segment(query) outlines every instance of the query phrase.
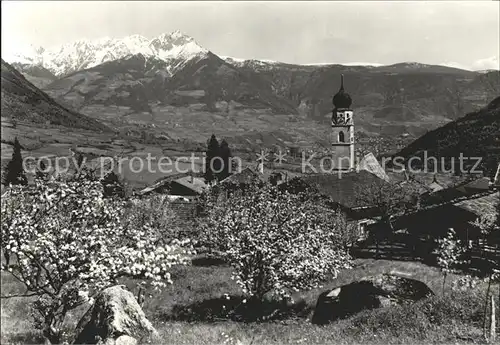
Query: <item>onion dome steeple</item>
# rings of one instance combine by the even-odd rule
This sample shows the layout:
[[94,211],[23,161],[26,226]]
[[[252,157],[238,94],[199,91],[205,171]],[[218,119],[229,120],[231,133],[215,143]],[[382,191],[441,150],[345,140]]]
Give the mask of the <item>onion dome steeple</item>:
[[352,104],[352,100],[350,96],[344,89],[344,76],[342,73],[341,78],[341,85],[339,91],[334,95],[333,100],[333,105],[338,109],[346,108],[350,108],[351,104]]

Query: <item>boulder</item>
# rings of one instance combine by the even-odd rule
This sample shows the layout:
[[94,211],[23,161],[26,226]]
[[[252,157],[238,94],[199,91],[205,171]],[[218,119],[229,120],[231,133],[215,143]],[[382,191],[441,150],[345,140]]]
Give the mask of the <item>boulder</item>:
[[135,345],[141,340],[157,337],[157,332],[145,315],[133,294],[123,286],[120,285],[107,288],[98,294],[93,305],[85,314],[77,325],[75,343],[76,344],[129,345]]
[[382,307],[387,307],[392,305],[413,302],[433,295],[432,290],[423,282],[413,279],[392,274],[382,274],[374,276],[366,277],[358,281],[323,292],[319,297],[316,305],[312,319],[312,323],[317,324],[325,324],[335,320],[344,318],[364,310]]

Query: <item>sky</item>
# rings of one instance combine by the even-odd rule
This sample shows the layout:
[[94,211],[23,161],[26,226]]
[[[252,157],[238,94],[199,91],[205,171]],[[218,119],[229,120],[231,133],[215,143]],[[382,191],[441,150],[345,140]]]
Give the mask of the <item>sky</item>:
[[17,51],[24,45],[31,44],[48,49],[80,39],[95,39],[107,36],[117,38],[138,34],[150,38],[177,30],[191,36],[202,46],[221,56],[252,59],[264,59],[303,64],[322,63],[351,63],[356,62],[388,64],[409,61],[432,64],[443,64],[475,70],[499,68],[500,42],[499,1],[402,1],[377,1],[285,2],[244,2],[186,1],[180,2],[112,1],[2,1],[2,51]]

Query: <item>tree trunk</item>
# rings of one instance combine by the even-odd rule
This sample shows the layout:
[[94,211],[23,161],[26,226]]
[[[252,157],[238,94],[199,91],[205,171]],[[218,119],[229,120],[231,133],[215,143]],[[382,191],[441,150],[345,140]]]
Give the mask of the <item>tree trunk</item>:
[[10,255],[8,251],[4,250],[3,249],[3,254],[5,261],[5,265],[8,266],[9,266],[10,262]]
[[442,293],[443,297],[445,296],[445,286],[447,274],[447,272],[444,272],[443,275]]
[[483,333],[486,340],[487,338],[486,322],[487,320],[487,312],[488,302],[490,291],[492,279],[492,273],[490,273],[490,276],[487,289],[485,301],[484,311],[483,328]]
[[44,342],[46,345],[53,344],[60,344],[61,342],[60,340],[61,336],[60,331],[56,330],[54,327],[50,326],[50,327],[45,328],[43,332]]
[[491,343],[495,343],[496,339],[496,322],[495,311],[496,313],[495,306],[495,302],[493,294],[491,296],[491,304],[490,331],[490,335],[489,342]]
[[142,285],[141,287],[140,285],[139,290],[137,296],[137,300],[138,304],[142,307],[145,299],[145,291]]
[[485,253],[485,248],[484,248],[486,241],[486,236],[487,235],[483,234],[480,244],[480,256],[483,261]]

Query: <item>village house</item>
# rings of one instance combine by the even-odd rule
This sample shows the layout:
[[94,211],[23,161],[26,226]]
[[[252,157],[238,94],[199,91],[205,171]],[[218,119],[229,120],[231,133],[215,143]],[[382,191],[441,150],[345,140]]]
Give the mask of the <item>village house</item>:
[[[481,250],[480,248],[491,244],[498,243],[498,239],[494,239],[490,237],[484,237],[480,230],[473,223],[484,216],[496,214],[496,204],[500,202],[499,192],[492,189],[478,192],[465,191],[461,188],[450,188],[439,198],[425,201],[421,209],[400,215],[393,220],[393,226],[396,231],[404,230],[419,256],[430,255],[436,244],[437,239],[444,238],[450,228],[454,229],[459,240],[468,246],[469,255]],[[496,253],[496,260],[500,260],[499,253]]]
[[197,216],[200,211],[197,201],[197,199],[204,191],[209,189],[209,186],[205,183],[203,178],[185,174],[176,174],[178,175],[169,176],[156,182],[155,184],[151,185],[136,193],[137,196],[142,197],[154,194],[162,195],[169,203],[169,207],[176,212],[179,217],[186,219],[191,219]]
[[260,173],[256,171],[249,167],[247,167],[238,172],[234,173],[226,178],[215,185],[211,189],[213,193],[217,193],[220,201],[227,199],[232,195],[239,194],[241,195],[245,189],[255,184],[262,184],[266,181],[264,176]]
[[191,200],[202,194],[204,190],[209,190],[209,186],[205,183],[204,178],[185,174],[179,174],[177,175],[169,176],[158,181],[152,185],[145,188],[137,193],[137,195],[142,196],[148,195],[154,193],[169,195],[171,199],[181,198]]

